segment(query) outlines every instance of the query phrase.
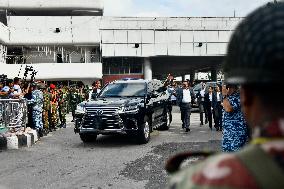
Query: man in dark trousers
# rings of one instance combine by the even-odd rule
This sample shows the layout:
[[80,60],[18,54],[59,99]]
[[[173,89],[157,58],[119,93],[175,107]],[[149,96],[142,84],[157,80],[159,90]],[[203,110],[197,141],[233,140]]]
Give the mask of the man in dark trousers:
[[223,111],[222,102],[223,98],[220,87],[222,86],[217,85],[215,88],[215,92],[214,90],[213,95],[214,93],[212,101],[214,120],[216,130],[219,131],[219,130],[222,131],[222,109]]
[[205,83],[201,83],[201,88],[198,92],[196,96],[199,108],[200,118],[200,123],[201,121],[200,125],[203,125],[204,121],[203,123],[203,114],[205,114],[205,124],[209,123],[208,122],[208,119],[207,110],[205,106],[205,100],[206,88],[205,90],[206,85]]
[[[227,85],[240,85],[240,103],[247,122],[254,132],[252,142],[238,152],[225,153],[209,157],[205,161],[195,164],[191,164],[189,168],[183,169],[175,175],[171,177],[168,188],[175,189],[214,189],[218,188],[235,189],[253,188],[272,189],[284,189],[284,183],[284,99],[276,95],[273,91],[278,91],[283,84],[284,80],[284,26],[283,22],[284,18],[284,2],[274,2],[262,7],[247,16],[237,27],[232,36],[228,47],[228,51],[223,68],[225,75],[225,80]],[[225,97],[222,89],[223,97],[223,103],[225,111],[233,112],[237,108],[236,103],[230,103],[230,95]]]
[[183,86],[182,88],[178,88],[176,93],[177,95],[177,104],[179,105],[181,113],[182,127],[183,128],[185,128],[185,131],[188,132],[190,131],[189,127],[190,125],[190,121],[191,107],[192,101],[193,103],[195,99],[195,95],[192,88],[190,87],[188,82],[187,81],[183,81]]
[[213,106],[212,101],[215,97],[214,96],[213,89],[210,85],[208,88],[208,92],[205,95],[204,100],[205,108],[206,110],[209,123],[209,127],[212,131],[212,114]]

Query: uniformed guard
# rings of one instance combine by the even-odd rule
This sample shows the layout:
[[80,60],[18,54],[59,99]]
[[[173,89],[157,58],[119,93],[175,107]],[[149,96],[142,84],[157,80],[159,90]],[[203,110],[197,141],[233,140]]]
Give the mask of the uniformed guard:
[[[280,95],[279,88],[283,87],[284,77],[283,78],[284,69],[284,2],[279,2],[275,3],[270,3],[258,9],[246,17],[239,25],[233,34],[228,46],[228,50],[224,66],[225,78],[227,84],[240,85],[240,97],[243,112],[249,125],[253,130],[252,142],[239,152],[231,153],[226,153],[210,157],[206,160],[189,168],[177,172],[171,179],[169,188],[174,189],[186,189],[190,188],[201,189],[213,189],[217,188],[236,189],[270,189],[274,188],[280,189],[284,188],[284,100]],[[183,155],[179,155],[171,159],[167,165],[167,170],[173,172],[180,163],[180,160],[193,155],[189,153],[188,156]],[[229,103],[225,95],[223,103]]]
[[67,93],[64,88],[62,88],[59,90],[58,97],[58,108],[60,123],[60,127],[65,128],[66,128],[66,121],[67,105],[67,95],[68,97]]
[[75,115],[75,111],[78,103],[79,103],[79,97],[75,87],[73,87],[71,88],[70,97],[70,107],[72,114],[72,115],[73,118],[71,122],[74,122]]
[[58,94],[56,90],[56,86],[53,84],[50,85],[51,101],[51,122],[50,129],[52,130],[56,130],[56,128],[58,124]]
[[49,125],[50,121],[51,107],[51,95],[48,90],[48,88],[46,88],[46,85],[44,89],[43,87],[43,99],[44,97],[43,106],[43,126],[45,133],[48,133],[50,130]]
[[32,117],[35,128],[38,132],[40,137],[44,136],[43,135],[43,124],[42,120],[43,104],[43,94],[38,88],[37,84],[32,84],[32,99],[30,100],[29,101],[30,104],[32,104]]
[[71,110],[70,109],[70,87],[68,86],[64,86],[64,89],[66,93],[66,114],[69,114]]

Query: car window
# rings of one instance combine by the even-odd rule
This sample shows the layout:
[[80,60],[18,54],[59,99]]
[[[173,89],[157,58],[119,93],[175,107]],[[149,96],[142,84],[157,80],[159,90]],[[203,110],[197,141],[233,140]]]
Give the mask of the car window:
[[106,86],[100,94],[99,97],[132,97],[134,96],[141,97],[145,95],[145,83],[114,83]]

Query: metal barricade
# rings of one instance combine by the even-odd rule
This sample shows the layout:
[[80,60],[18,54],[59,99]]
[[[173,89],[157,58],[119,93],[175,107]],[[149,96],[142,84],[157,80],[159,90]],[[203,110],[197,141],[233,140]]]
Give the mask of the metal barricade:
[[23,127],[25,128],[27,123],[27,110],[27,100],[25,99],[0,99],[0,129],[6,128],[10,130],[15,130],[19,129]]

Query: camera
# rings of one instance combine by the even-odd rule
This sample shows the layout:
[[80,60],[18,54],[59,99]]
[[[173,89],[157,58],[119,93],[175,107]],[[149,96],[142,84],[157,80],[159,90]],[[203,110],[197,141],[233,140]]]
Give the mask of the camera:
[[35,77],[36,73],[37,75],[37,70],[36,72],[32,66],[26,66],[25,69],[24,75],[24,79],[25,81],[30,71],[31,72],[30,76],[31,74],[31,81],[34,81]]

